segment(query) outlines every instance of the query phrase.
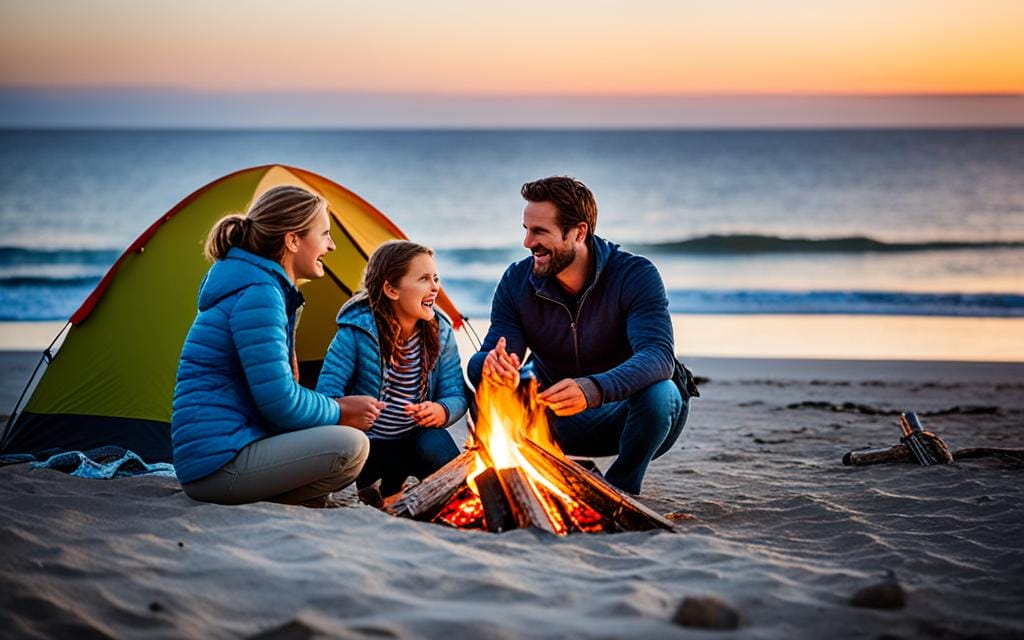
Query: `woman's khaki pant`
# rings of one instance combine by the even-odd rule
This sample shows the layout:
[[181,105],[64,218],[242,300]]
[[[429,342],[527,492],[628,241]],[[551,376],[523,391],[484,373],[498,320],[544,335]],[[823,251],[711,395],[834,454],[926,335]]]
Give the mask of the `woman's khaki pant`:
[[369,441],[363,432],[348,426],[328,425],[284,433],[254,442],[244,448],[225,466],[211,475],[183,485],[184,492],[194,500],[230,505],[264,501],[313,506],[323,506],[328,495],[352,483],[361,470],[369,452]]

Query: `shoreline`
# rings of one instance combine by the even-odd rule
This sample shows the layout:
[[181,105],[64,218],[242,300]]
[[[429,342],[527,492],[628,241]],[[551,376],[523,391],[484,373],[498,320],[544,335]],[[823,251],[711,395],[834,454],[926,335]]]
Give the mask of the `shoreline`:
[[[699,315],[673,314],[672,319],[676,340],[676,352],[684,359],[699,357],[719,358],[926,361],[1024,363],[1024,318],[842,315]],[[0,322],[0,351],[42,352],[65,325],[65,321]],[[465,331],[456,333],[464,359],[474,351]],[[484,318],[469,319],[481,339],[490,323]]]
[[[712,385],[722,381],[733,384],[820,385],[848,384],[855,385],[884,385],[892,383],[930,384],[948,380],[950,384],[971,383],[1002,385],[1024,382],[1024,362],[930,360],[862,359],[789,358],[721,356],[685,356],[680,359],[697,377],[708,379]],[[26,350],[0,350],[0,419],[9,416],[41,357],[41,352]],[[971,404],[966,398],[963,404]]]

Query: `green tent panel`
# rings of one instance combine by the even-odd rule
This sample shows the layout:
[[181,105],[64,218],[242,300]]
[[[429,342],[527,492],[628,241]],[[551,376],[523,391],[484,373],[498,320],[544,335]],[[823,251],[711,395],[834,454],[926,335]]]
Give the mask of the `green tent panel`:
[[[83,450],[109,444],[127,447],[150,461],[170,461],[171,453],[169,430],[175,376],[183,340],[195,316],[198,285],[209,267],[201,253],[208,231],[217,220],[228,213],[243,212],[265,191],[278,185],[299,185],[323,196],[328,202],[336,250],[324,258],[326,277],[299,285],[307,301],[299,326],[296,346],[304,385],[314,385],[324,355],[336,329],[335,318],[338,308],[357,288],[368,256],[381,242],[406,237],[389,219],[354,193],[316,174],[283,165],[270,165],[243,170],[221,178],[196,191],[155,222],[122,255],[74,315],[54,346],[43,355],[46,365],[24,405],[11,416],[0,444],[0,453],[39,453],[49,450]],[[438,305],[459,325],[462,318],[442,290]]]

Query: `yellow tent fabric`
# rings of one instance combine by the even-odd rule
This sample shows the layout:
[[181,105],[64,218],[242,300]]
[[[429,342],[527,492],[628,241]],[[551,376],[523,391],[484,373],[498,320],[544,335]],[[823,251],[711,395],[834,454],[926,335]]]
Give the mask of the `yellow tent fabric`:
[[[244,211],[265,191],[280,184],[302,186],[326,198],[337,250],[324,257],[326,277],[300,285],[307,302],[299,327],[296,346],[305,382],[315,377],[336,327],[335,316],[342,303],[357,289],[368,255],[385,240],[406,238],[393,222],[360,197],[336,183],[308,171],[281,165],[267,165],[232,173],[197,190],[151,225],[124,253],[73,317],[58,349],[47,350],[47,366],[23,408],[10,418],[0,451],[33,453],[52,448],[85,449],[110,443],[130,448],[149,460],[170,460],[169,424],[175,376],[183,339],[195,316],[198,285],[209,266],[202,256],[202,245],[211,226],[225,214]],[[463,319],[442,290],[439,305],[459,327]]]

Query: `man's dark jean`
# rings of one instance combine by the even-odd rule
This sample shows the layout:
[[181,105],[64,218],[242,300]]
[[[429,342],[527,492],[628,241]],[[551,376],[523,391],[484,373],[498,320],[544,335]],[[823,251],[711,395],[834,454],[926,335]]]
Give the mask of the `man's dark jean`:
[[651,385],[624,400],[605,404],[568,417],[556,417],[551,421],[557,441],[566,454],[592,457],[619,455],[604,475],[607,481],[621,490],[635,495],[639,495],[644,476],[651,460],[664,454],[673,446],[684,428],[688,415],[688,400],[684,400],[677,386],[669,379]]

